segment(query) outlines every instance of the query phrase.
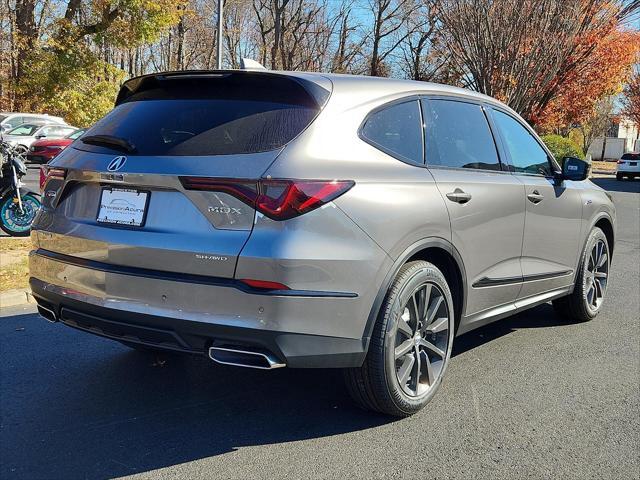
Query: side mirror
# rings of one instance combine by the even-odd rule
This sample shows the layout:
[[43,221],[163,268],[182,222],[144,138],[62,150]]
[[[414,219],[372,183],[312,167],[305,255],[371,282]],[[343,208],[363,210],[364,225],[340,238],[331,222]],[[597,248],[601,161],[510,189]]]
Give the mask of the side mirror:
[[39,134],[34,137],[37,139],[47,138],[46,137],[46,135],[44,134]]
[[591,165],[585,161],[575,157],[564,157],[562,160],[562,180],[582,181],[588,178]]

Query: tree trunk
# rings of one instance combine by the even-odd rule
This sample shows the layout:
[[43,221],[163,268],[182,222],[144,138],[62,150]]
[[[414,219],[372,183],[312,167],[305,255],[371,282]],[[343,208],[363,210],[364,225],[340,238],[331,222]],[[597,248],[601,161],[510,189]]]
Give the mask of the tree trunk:
[[181,16],[177,26],[177,70],[184,70],[185,66],[184,51],[185,29],[184,20],[184,16]]
[[603,137],[602,149],[601,156],[601,161],[605,161],[606,145],[606,138],[607,140],[606,132],[605,135]]
[[17,47],[15,77],[14,80],[19,81],[25,74],[26,61],[29,54],[35,46],[36,40],[35,8],[36,4],[35,0],[16,0],[16,23],[15,23],[17,38]]

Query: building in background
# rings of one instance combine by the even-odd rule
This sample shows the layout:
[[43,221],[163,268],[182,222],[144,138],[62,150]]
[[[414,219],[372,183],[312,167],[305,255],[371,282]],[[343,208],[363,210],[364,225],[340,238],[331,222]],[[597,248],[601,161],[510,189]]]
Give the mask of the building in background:
[[[640,152],[640,126],[631,120],[619,115],[612,116],[610,126],[606,133],[605,138],[602,137],[594,139],[588,149],[588,154],[594,160],[618,160],[626,152]],[[603,140],[605,144],[603,150]]]

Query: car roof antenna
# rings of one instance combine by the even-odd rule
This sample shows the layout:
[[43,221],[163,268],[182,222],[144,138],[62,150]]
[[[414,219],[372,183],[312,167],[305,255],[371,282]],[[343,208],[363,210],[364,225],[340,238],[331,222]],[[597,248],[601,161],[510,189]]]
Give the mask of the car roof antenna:
[[252,59],[248,58],[241,58],[240,63],[240,68],[243,70],[268,70],[262,64]]

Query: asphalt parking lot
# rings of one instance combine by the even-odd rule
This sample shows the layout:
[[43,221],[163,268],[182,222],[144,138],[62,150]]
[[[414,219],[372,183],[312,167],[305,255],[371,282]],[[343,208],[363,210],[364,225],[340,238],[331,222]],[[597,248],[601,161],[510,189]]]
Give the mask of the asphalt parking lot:
[[592,323],[566,324],[547,304],[457,338],[444,386],[426,409],[410,419],[396,420],[360,411],[350,403],[337,371],[285,369],[267,372],[218,366],[200,358],[144,355],[113,342],[43,321],[31,309],[3,309],[0,324],[0,479],[161,478],[489,478],[520,478],[631,479],[640,477],[640,181],[595,180],[612,193],[618,209],[618,235],[607,299],[600,315]]

